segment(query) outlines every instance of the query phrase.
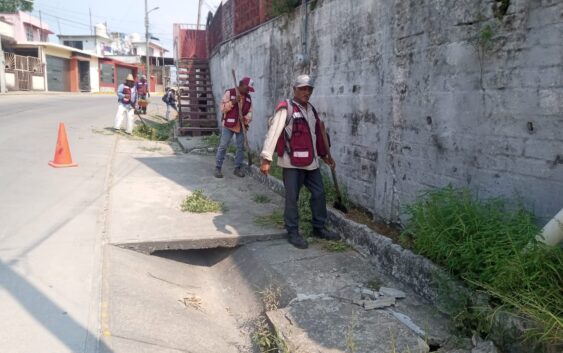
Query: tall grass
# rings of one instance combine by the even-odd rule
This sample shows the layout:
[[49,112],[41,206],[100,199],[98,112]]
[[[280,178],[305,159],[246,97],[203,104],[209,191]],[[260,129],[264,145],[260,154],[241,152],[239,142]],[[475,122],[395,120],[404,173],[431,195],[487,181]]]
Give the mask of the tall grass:
[[427,192],[405,210],[412,218],[402,234],[403,241],[410,243],[414,250],[446,268],[453,274],[465,280],[472,286],[484,289],[492,296],[496,298],[498,307],[508,308],[531,320],[533,326],[527,337],[534,337],[545,343],[563,344],[563,250],[559,247],[548,247],[536,241],[535,237],[540,231],[532,214],[521,207],[510,211],[501,199],[477,200],[465,189],[460,190],[448,187]]

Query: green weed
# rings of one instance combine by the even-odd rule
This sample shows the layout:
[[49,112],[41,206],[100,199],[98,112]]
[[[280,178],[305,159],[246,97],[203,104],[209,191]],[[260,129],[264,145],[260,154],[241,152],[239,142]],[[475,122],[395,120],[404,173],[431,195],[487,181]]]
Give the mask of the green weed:
[[269,10],[269,15],[272,17],[276,17],[290,12],[297,6],[298,2],[298,0],[271,0],[271,2]]
[[283,213],[279,211],[274,211],[274,212],[268,215],[256,217],[254,221],[255,224],[266,227],[267,226],[274,226],[277,228],[283,229],[284,225]]
[[182,211],[186,212],[197,213],[222,212],[228,211],[224,204],[216,201],[211,200],[209,197],[204,194],[202,190],[195,190],[192,194],[186,197],[181,206]]
[[322,248],[327,251],[332,252],[344,252],[349,251],[354,248],[347,243],[343,241],[322,241]]
[[[413,245],[414,250],[446,268],[454,275],[467,281],[472,287],[486,290],[498,302],[493,304],[493,312],[499,308],[515,310],[520,315],[530,319],[534,327],[528,331],[527,338],[537,339],[543,342],[559,344],[563,343],[563,256],[563,250],[559,247],[548,247],[536,241],[535,237],[540,231],[532,214],[521,208],[509,211],[502,199],[476,200],[467,189],[458,190],[451,187],[427,191],[418,201],[405,208],[411,219],[401,238]],[[489,313],[480,309],[469,313],[475,316],[460,321],[481,321],[483,314],[490,317]],[[483,325],[472,323],[486,331],[487,327]]]
[[173,126],[174,122],[158,123],[152,123],[143,124],[139,125],[134,128],[133,133],[136,136],[146,139],[158,141],[165,141],[169,139],[171,134],[171,130]]
[[266,195],[262,194],[257,194],[253,196],[253,201],[260,204],[265,204],[271,202],[271,198]]
[[216,149],[219,145],[220,141],[220,135],[214,134],[211,135],[202,137],[202,140],[211,147],[215,147]]

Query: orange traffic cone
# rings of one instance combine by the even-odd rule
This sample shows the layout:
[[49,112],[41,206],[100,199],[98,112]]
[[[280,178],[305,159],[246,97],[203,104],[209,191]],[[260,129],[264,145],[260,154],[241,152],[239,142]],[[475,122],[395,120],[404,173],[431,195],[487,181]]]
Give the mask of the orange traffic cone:
[[75,167],[79,165],[72,162],[72,159],[69,146],[65,129],[64,124],[62,121],[59,125],[58,137],[55,152],[54,161],[50,161],[49,165],[56,168],[71,167]]

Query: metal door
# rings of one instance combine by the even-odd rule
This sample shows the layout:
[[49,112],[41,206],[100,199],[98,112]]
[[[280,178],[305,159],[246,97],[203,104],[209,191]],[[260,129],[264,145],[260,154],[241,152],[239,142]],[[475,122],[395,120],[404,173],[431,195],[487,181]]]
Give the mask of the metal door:
[[88,92],[91,90],[90,83],[90,63],[86,61],[80,61],[78,62],[79,68],[79,88],[81,92]]
[[63,91],[65,92],[70,91],[70,60],[62,58],[46,55],[47,67],[47,73],[48,91]]
[[132,70],[128,68],[121,67],[117,67],[117,74],[118,84],[124,83],[126,78],[129,74],[132,74]]

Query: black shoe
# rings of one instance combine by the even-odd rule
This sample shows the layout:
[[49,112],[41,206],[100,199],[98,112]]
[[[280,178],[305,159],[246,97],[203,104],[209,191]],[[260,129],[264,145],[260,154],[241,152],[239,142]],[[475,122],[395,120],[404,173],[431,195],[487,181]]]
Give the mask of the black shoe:
[[313,236],[323,239],[332,241],[341,239],[339,235],[336,233],[323,228],[314,228],[313,231]]
[[242,178],[243,177],[245,177],[245,174],[243,170],[241,169],[243,168],[238,167],[234,169],[234,175],[235,175]]
[[223,175],[221,171],[221,168],[216,168],[214,174],[215,177],[218,178],[223,178]]
[[297,248],[301,249],[305,249],[308,248],[308,243],[304,237],[295,231],[294,233],[288,233],[288,242]]

